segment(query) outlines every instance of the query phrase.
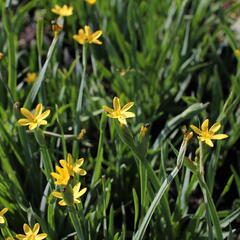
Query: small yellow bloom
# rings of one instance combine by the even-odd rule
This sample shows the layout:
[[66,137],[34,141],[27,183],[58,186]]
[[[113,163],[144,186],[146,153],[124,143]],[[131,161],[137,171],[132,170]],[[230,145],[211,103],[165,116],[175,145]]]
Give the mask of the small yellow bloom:
[[67,169],[70,176],[74,176],[75,173],[80,175],[83,176],[87,174],[87,172],[83,169],[80,168],[84,162],[84,158],[81,158],[77,160],[76,161],[73,165],[72,156],[73,155],[69,154],[67,156],[67,161],[65,160],[61,160],[59,161],[61,166],[62,166],[62,167]]
[[240,56],[240,50],[238,49],[237,49],[234,51],[237,56]]
[[21,126],[29,126],[29,130],[33,130],[34,129],[40,125],[46,125],[48,121],[44,120],[50,114],[50,110],[46,110],[46,111],[42,113],[42,104],[38,104],[33,114],[29,110],[25,108],[21,108],[20,110],[21,112],[26,118],[19,119],[18,122]]
[[65,5],[62,7],[58,5],[55,5],[55,8],[53,8],[50,10],[54,13],[63,17],[66,16],[71,16],[73,13],[73,7]]
[[127,125],[126,118],[130,118],[135,117],[135,114],[131,112],[127,112],[134,104],[134,102],[130,102],[126,104],[123,108],[121,108],[120,103],[120,101],[118,97],[114,97],[113,102],[113,109],[106,106],[103,106],[103,109],[110,113],[107,116],[111,118],[117,118],[120,123],[126,125]]
[[25,235],[21,234],[17,234],[16,237],[17,239],[24,240],[41,240],[46,238],[47,236],[47,234],[45,233],[38,234],[38,233],[40,229],[40,224],[38,223],[36,223],[33,228],[33,229],[30,228],[28,224],[24,224],[23,227],[23,228]]
[[24,79],[24,81],[28,83],[29,84],[33,83],[36,79],[37,78],[37,74],[34,72],[31,73],[30,71],[28,74],[27,72],[27,75]]
[[[80,190],[81,184],[80,182],[76,184],[73,188],[72,195],[73,193],[72,200],[73,198],[73,203],[77,204],[81,203],[81,200],[77,199],[79,198],[83,195],[84,195],[87,190],[87,188],[84,188]],[[52,192],[52,195],[57,198],[62,199],[62,200],[59,201],[59,205],[63,206],[67,206],[68,204],[63,200],[63,193],[59,192]]]
[[4,240],[14,240],[12,237],[8,237]]
[[3,208],[0,212],[0,224],[3,224],[5,221],[3,215],[4,217],[4,215],[8,210],[8,208]]
[[224,139],[228,137],[228,135],[224,134],[216,134],[215,136],[215,132],[216,132],[220,129],[221,125],[220,123],[215,123],[208,131],[209,121],[207,118],[202,124],[200,129],[193,125],[190,125],[191,129],[196,133],[199,135],[198,139],[204,142],[211,147],[213,147],[214,146],[212,141],[210,140],[219,140]]
[[96,0],[86,0],[87,3],[91,4],[95,4],[96,2]]
[[66,168],[62,168],[58,166],[56,166],[56,172],[52,172],[51,175],[53,177],[57,180],[55,183],[57,185],[67,185],[70,179],[70,177],[68,169],[65,167]]
[[75,34],[73,37],[73,39],[77,41],[78,43],[83,45],[84,44],[89,43],[89,44],[93,43],[101,45],[103,43],[97,39],[102,35],[102,31],[100,30],[96,31],[93,33],[92,34],[90,26],[85,26],[84,29],[79,29],[78,34]]

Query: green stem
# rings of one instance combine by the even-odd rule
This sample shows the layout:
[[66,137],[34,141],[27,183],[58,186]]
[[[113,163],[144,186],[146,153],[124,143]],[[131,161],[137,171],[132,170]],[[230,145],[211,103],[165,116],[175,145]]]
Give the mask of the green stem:
[[78,238],[78,240],[84,240],[84,237],[81,225],[79,223],[76,210],[74,206],[70,205],[69,207],[68,205],[68,209],[69,215],[75,230],[76,230]]
[[43,161],[45,170],[45,174],[48,182],[50,182],[52,187],[53,187],[53,180],[51,176],[51,172],[53,172],[52,162],[50,156],[49,151],[48,153],[48,148],[47,148],[45,139],[41,129],[39,128],[37,128],[34,132],[35,137],[39,145],[41,154],[42,154]]
[[14,23],[12,19],[12,15],[9,8],[6,8],[3,3],[2,5],[2,9],[3,23],[5,30],[7,34],[8,46],[8,86],[13,96],[15,103],[17,100],[17,94],[16,90],[17,80],[17,71],[16,52],[14,27]]
[[221,227],[220,222],[218,217],[216,208],[210,192],[206,183],[203,175],[199,172],[197,172],[197,175],[200,186],[203,193],[204,199],[206,206],[208,206],[208,209],[210,213],[211,218],[214,228],[217,240],[223,240],[222,230]]
[[199,165],[200,171],[200,173],[203,177],[204,176],[204,172],[203,157],[203,145],[201,141],[199,141],[199,145],[200,151],[199,156],[200,158],[199,163],[200,167]]
[[177,175],[181,167],[184,160],[185,155],[188,141],[183,141],[183,142],[179,151],[179,153],[177,159],[177,165],[164,181],[156,195],[149,208],[138,230],[134,236],[133,235],[133,240],[139,240],[143,239],[145,233],[151,219],[155,210],[157,207],[163,195],[176,175]]
[[[85,88],[86,75],[87,57],[87,48],[86,44],[83,45],[82,54],[82,69],[83,67],[81,82],[78,95],[77,105],[76,110],[76,114],[74,128],[74,135],[78,135],[78,134],[80,130],[80,121],[79,117],[82,109],[83,96],[84,86]],[[73,144],[73,156],[77,155],[77,148],[78,144],[79,143],[75,142]]]

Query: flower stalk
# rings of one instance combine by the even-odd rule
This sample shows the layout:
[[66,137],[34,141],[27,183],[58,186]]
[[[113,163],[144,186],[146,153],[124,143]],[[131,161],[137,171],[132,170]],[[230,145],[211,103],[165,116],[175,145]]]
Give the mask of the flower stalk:
[[76,209],[75,208],[73,205],[69,205],[68,207],[68,211],[70,218],[75,230],[76,230],[77,234],[79,240],[83,240],[85,239],[83,234],[83,230],[78,218]]
[[50,156],[49,152],[48,151],[48,147],[47,149],[45,138],[43,134],[41,129],[40,128],[36,128],[34,131],[34,135],[39,145],[41,154],[43,161],[45,172],[46,177],[47,179],[51,184],[53,187],[53,181],[51,177],[51,172],[53,172],[52,162]]
[[[84,44],[82,50],[82,75],[81,82],[78,94],[77,104],[76,111],[75,123],[74,130],[74,135],[76,135],[77,136],[80,130],[80,122],[79,117],[82,109],[83,95],[84,88],[86,79],[86,75],[87,59],[87,46],[88,45]],[[73,156],[77,155],[77,149],[78,143],[75,141],[73,144]]]

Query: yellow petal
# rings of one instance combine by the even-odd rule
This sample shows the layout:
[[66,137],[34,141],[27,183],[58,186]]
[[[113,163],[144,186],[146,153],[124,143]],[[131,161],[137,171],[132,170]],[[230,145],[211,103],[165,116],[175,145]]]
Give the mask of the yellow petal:
[[88,173],[83,169],[80,169],[74,168],[73,171],[78,174],[82,176],[84,176]]
[[51,176],[57,179],[61,176],[60,175],[54,172],[53,173],[52,171]]
[[63,198],[61,193],[59,192],[53,192],[51,193],[54,197],[62,199]]
[[73,38],[73,39],[77,41],[78,43],[83,45],[85,42],[85,36],[74,35]]
[[114,111],[117,111],[121,109],[120,105],[120,101],[118,97],[114,97],[113,101],[113,105]]
[[67,203],[63,200],[62,200],[58,202],[59,204],[59,205],[63,206],[67,206]]
[[212,141],[209,139],[204,142],[211,147],[213,147],[214,146]]
[[94,43],[100,45],[102,45],[102,42],[96,39],[94,39],[89,43]]
[[83,29],[79,29],[78,31],[78,35],[85,35],[85,33]]
[[202,133],[200,129],[193,125],[190,125],[190,128],[196,133],[200,135],[202,134],[200,133]]
[[130,118],[135,117],[135,113],[131,112],[126,112],[121,115],[125,118]]
[[72,165],[72,155],[71,154],[67,154],[67,161],[69,165]]
[[36,123],[30,123],[29,128],[29,130],[32,130],[36,128],[38,124]]
[[40,233],[42,234],[38,234],[35,239],[37,240],[41,240],[47,237],[48,235],[45,233]]
[[114,112],[106,115],[109,117],[112,118],[119,118],[120,116],[120,114],[116,112]]
[[41,121],[37,123],[40,125],[47,125],[48,122],[45,120],[41,120]]
[[100,30],[96,31],[95,32],[91,34],[92,39],[96,39],[100,37],[102,35],[102,31]]
[[74,203],[76,204],[80,204],[82,202],[80,200],[76,199],[74,199]]
[[26,126],[30,124],[31,123],[28,119],[24,118],[23,119],[19,119],[18,121],[18,125],[19,124],[22,126]]
[[31,228],[27,225],[29,224],[24,224],[23,227],[24,232],[26,235],[31,232],[32,232]]
[[208,131],[209,120],[207,119],[202,123],[201,128],[201,130],[204,132]]
[[81,167],[84,162],[84,158],[81,158],[77,160],[75,164],[76,167]]
[[16,237],[17,239],[22,240],[26,239],[26,235],[21,234],[17,234]]
[[224,134],[217,134],[215,135],[214,135],[210,138],[212,139],[219,140],[224,139],[230,137],[228,135]]
[[1,215],[0,217],[0,224],[3,224],[5,222],[3,217]]
[[8,208],[3,208],[0,212],[0,216],[3,216],[8,210]]
[[87,190],[87,188],[83,188],[81,191],[74,195],[74,198],[78,198],[85,194],[85,193]]
[[121,110],[124,111],[126,111],[130,109],[134,104],[134,102],[130,102],[128,103],[124,106],[123,107]]
[[86,25],[84,28],[85,32],[85,33],[89,39],[91,32],[91,28],[90,27]]
[[220,123],[217,123],[213,124],[213,125],[209,130],[209,132],[211,132],[215,133],[216,132],[220,129],[221,125]]
[[80,182],[78,183],[73,187],[73,191],[74,195],[78,192],[79,192],[81,184]]
[[34,226],[32,232],[33,230],[33,233],[37,235],[38,231],[39,233],[40,228],[40,224],[38,223],[37,222]]
[[35,120],[34,119],[34,116],[29,110],[25,108],[21,108],[20,110],[22,114],[23,115],[28,119],[31,121]]
[[60,160],[59,162],[62,167],[65,168],[67,167],[67,163],[66,160]]
[[122,124],[127,125],[126,119],[121,117],[118,117],[119,122]]
[[40,121],[44,119],[49,116],[50,112],[50,110],[47,110],[39,116],[38,119]]
[[42,104],[38,104],[35,110],[35,113],[34,114],[37,119],[41,114],[42,112]]
[[110,113],[114,112],[115,111],[111,108],[107,106],[102,106],[102,108],[106,111]]

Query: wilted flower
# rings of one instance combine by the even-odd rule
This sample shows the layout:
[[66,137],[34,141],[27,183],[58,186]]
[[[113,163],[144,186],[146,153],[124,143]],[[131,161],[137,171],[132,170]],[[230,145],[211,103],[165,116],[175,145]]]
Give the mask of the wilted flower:
[[93,43],[101,45],[103,43],[97,39],[102,35],[102,31],[100,30],[96,31],[93,33],[92,34],[90,26],[85,26],[84,29],[79,29],[78,34],[75,34],[73,37],[73,39],[77,41],[78,43],[83,45],[84,44],[89,43],[89,44]]

